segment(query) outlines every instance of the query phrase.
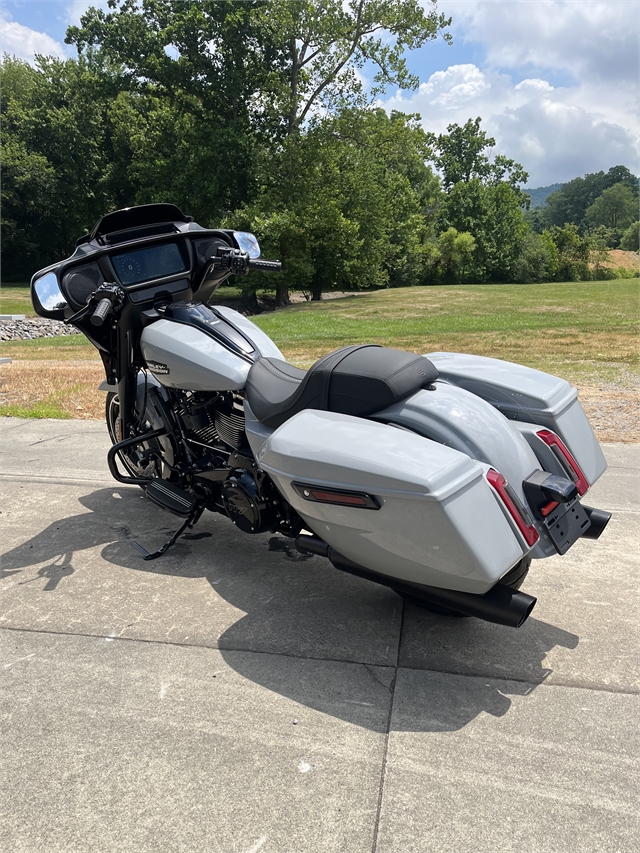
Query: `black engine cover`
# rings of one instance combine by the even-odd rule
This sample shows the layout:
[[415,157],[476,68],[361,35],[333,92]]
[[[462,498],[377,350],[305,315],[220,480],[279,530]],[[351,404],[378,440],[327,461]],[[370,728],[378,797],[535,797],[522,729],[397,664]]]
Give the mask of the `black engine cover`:
[[274,509],[263,497],[255,480],[248,472],[244,472],[231,476],[222,485],[222,498],[227,513],[233,522],[243,531],[251,534],[264,532],[274,528],[276,521]]

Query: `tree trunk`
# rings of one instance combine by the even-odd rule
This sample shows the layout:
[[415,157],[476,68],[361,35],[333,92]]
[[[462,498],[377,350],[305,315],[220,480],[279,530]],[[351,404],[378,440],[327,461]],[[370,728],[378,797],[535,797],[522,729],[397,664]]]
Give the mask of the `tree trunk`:
[[260,308],[255,290],[243,290],[241,296],[241,304],[242,310],[254,314],[259,312]]
[[284,284],[278,284],[276,290],[276,304],[278,307],[285,306],[290,304],[289,291],[289,287]]

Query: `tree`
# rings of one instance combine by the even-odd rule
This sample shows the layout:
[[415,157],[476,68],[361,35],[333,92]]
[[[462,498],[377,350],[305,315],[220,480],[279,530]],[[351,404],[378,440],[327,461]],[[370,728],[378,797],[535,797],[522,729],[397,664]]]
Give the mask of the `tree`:
[[475,239],[470,233],[466,232],[459,233],[455,228],[450,227],[437,238],[437,252],[435,257],[440,279],[446,283],[458,283],[464,280],[466,271],[470,263],[475,247]]
[[568,182],[559,190],[548,196],[546,206],[542,209],[547,225],[563,226],[567,223],[573,223],[583,230],[586,211],[597,199],[603,191],[618,183],[622,183],[629,188],[636,199],[638,195],[638,180],[625,166],[614,166],[606,173],[602,172],[586,174],[583,178],[576,178]]
[[39,57],[34,68],[19,60],[6,57],[0,66],[4,99],[2,109],[4,272],[9,275],[30,275],[37,268],[69,254],[77,237],[89,229],[100,215],[128,197],[128,186],[120,180],[108,142],[109,132],[108,112],[114,90],[118,88],[117,72],[92,54],[78,61]]
[[484,185],[479,178],[472,178],[469,182],[459,181],[443,199],[437,222],[439,232],[453,227],[459,232],[469,232],[475,239],[473,262],[467,269],[467,278],[480,282],[489,281],[512,281],[521,245],[528,228],[524,220],[519,197],[509,184],[502,182],[496,185]]
[[640,223],[635,220],[625,231],[620,242],[620,248],[627,251],[640,251]]
[[[177,128],[188,130],[183,148],[189,148],[188,164],[195,165],[199,152],[205,155],[201,173],[212,176],[217,187],[218,208],[229,210],[248,202],[255,192],[253,165],[260,146],[280,146],[287,137],[299,134],[312,116],[332,114],[371,102],[389,84],[415,89],[419,80],[407,70],[403,51],[419,47],[445,30],[449,20],[435,12],[435,0],[428,0],[433,10],[427,13],[418,0],[325,0],[288,0],[278,3],[256,0],[239,3],[228,0],[110,0],[111,11],[92,8],[81,18],[81,26],[68,29],[67,42],[75,44],[81,54],[92,46],[123,66],[132,90],[155,100],[177,118]],[[369,61],[377,68],[373,90],[366,97],[357,70]],[[160,157],[172,174],[180,169],[180,160]],[[195,139],[190,134],[192,123],[198,127]],[[154,185],[164,187],[160,175]]]
[[289,287],[305,290],[318,300],[324,290],[420,283],[424,274],[424,256],[427,249],[424,211],[433,206],[439,188],[437,179],[424,163],[425,135],[414,117],[397,114],[389,116],[382,110],[350,110],[337,117],[313,121],[305,134],[287,139],[281,151],[266,157],[260,166],[261,189],[256,200],[228,217],[227,224],[256,231],[266,253],[272,252],[284,260],[283,273],[268,280],[253,277],[253,286],[276,287],[276,301],[281,304],[287,301]]
[[[327,110],[334,114],[372,101],[391,84],[403,89],[416,89],[420,80],[408,70],[404,57],[404,49],[417,49],[441,34],[450,43],[451,37],[444,31],[451,21],[435,11],[435,0],[422,4],[413,0],[347,0],[326,0],[320,4],[315,0],[289,0],[285,2],[271,4],[262,10],[261,17],[274,43],[282,44],[281,101],[275,105],[285,121],[287,134],[297,133],[311,116]],[[374,85],[366,97],[357,69],[367,63],[375,67]],[[430,13],[425,11],[425,4],[432,7]]]
[[557,265],[556,278],[561,281],[571,281],[590,280],[591,276],[589,265],[591,253],[591,243],[589,239],[581,236],[576,225],[571,223],[563,227],[553,226],[546,232],[557,249]]
[[486,152],[495,146],[495,139],[487,136],[485,131],[480,129],[481,118],[469,119],[462,127],[454,123],[447,127],[448,134],[428,135],[434,150],[432,157],[434,163],[441,173],[444,189],[448,191],[459,182],[467,183],[477,178],[481,183],[495,185],[506,181],[518,195],[522,204],[528,208],[529,199],[517,185],[526,183],[528,176],[520,164],[502,155],[497,155],[492,162]]
[[558,272],[558,250],[548,231],[541,233],[529,231],[525,234],[513,267],[513,281],[520,283],[549,282],[556,279]]
[[587,210],[585,216],[586,223],[593,227],[600,225],[614,229],[626,229],[638,216],[638,204],[630,188],[620,181],[604,191]]

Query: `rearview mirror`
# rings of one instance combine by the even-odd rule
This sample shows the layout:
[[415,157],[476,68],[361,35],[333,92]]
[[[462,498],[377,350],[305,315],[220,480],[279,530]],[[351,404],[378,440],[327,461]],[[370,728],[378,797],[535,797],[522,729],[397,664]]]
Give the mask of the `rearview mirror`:
[[257,238],[253,233],[234,231],[233,235],[237,242],[240,249],[248,254],[250,258],[254,259],[260,257],[261,252]]
[[64,310],[68,305],[59,287],[56,275],[52,271],[33,282],[32,289],[32,302],[37,313],[50,319],[64,319]]

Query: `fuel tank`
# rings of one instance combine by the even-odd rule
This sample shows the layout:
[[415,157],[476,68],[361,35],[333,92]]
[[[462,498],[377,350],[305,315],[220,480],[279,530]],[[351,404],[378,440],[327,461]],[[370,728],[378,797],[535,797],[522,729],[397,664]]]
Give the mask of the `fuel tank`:
[[244,388],[249,370],[253,362],[263,356],[283,358],[279,350],[263,331],[242,315],[228,308],[210,308],[201,303],[179,302],[168,306],[160,319],[144,328],[141,337],[141,349],[148,368],[162,385],[173,388],[198,391],[237,391]]

